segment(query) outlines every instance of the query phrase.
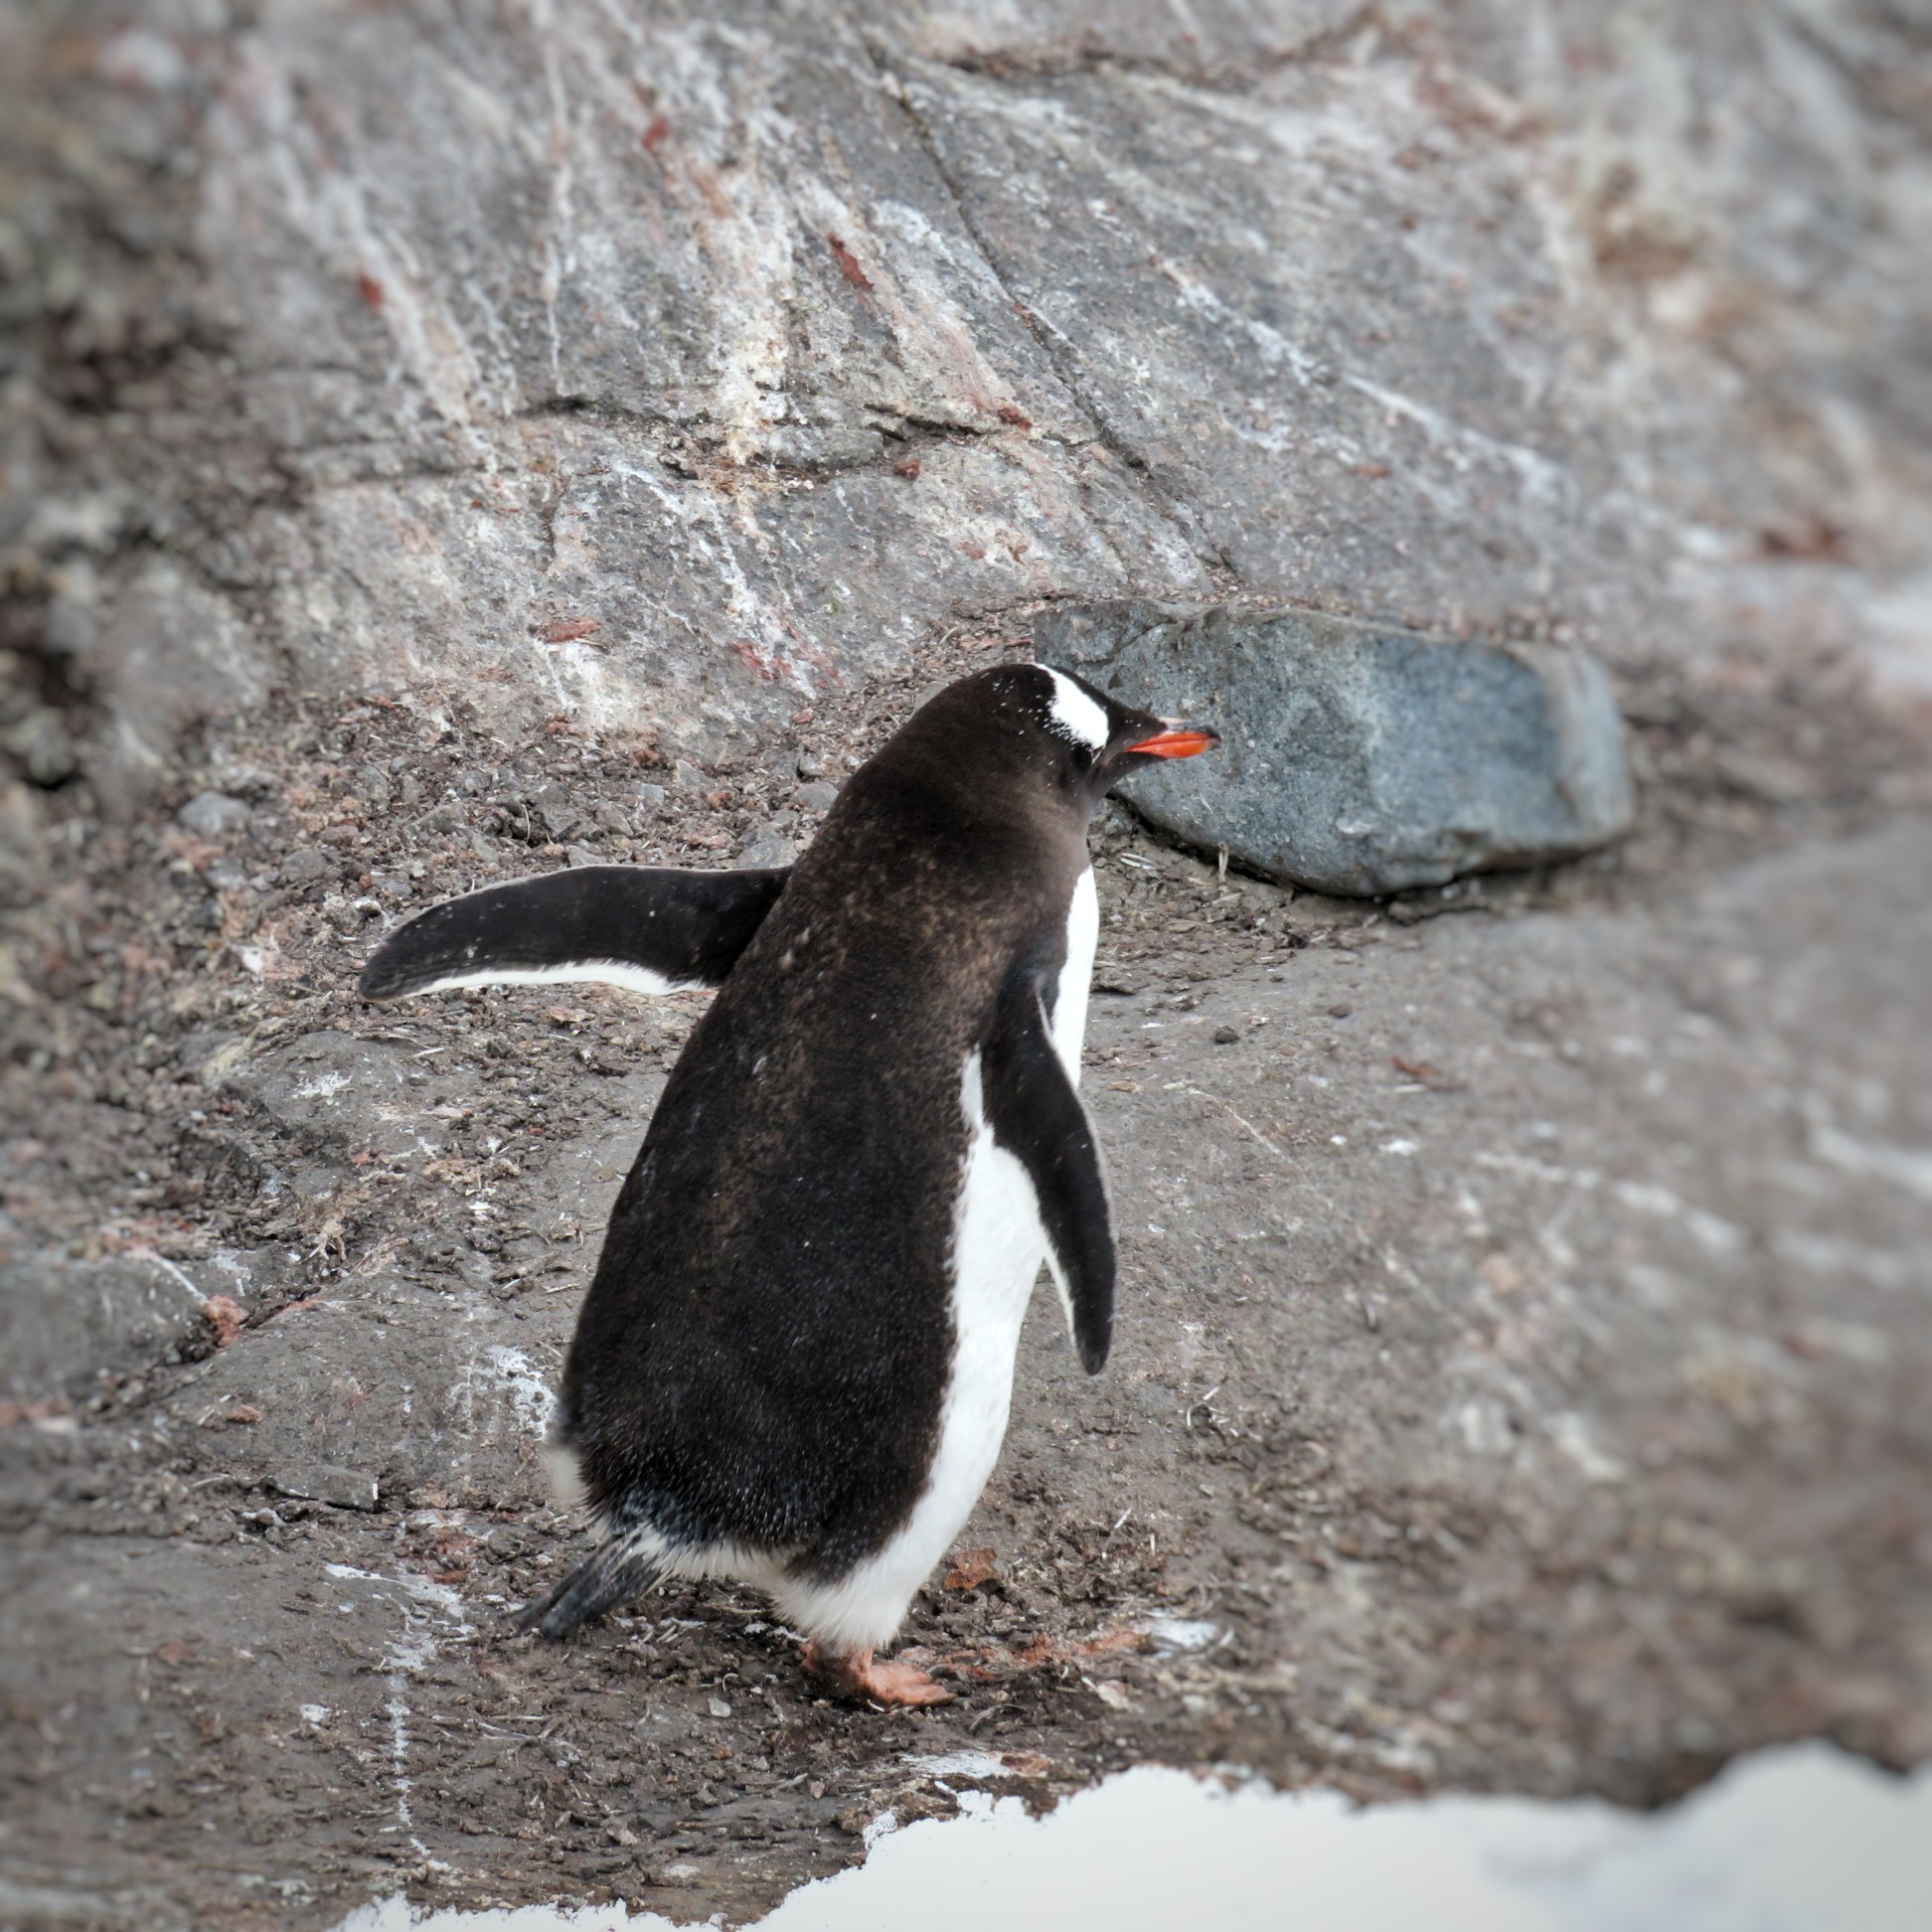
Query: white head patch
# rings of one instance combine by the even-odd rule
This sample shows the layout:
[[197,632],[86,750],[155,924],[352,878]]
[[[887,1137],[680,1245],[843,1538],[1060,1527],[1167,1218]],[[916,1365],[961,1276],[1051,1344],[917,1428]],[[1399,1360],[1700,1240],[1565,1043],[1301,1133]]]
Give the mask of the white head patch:
[[1052,726],[1062,735],[1096,753],[1104,747],[1110,734],[1110,725],[1105,710],[1069,677],[1049,667],[1042,667],[1052,682],[1054,694],[1050,712]]

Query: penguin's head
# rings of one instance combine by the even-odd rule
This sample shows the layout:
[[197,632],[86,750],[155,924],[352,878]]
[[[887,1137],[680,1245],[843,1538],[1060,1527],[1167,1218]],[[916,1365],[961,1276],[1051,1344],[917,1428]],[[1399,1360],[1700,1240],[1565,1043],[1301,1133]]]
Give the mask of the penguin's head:
[[1007,665],[966,678],[939,695],[928,709],[948,712],[959,724],[977,713],[975,722],[990,725],[1009,758],[1017,759],[1087,817],[1096,810],[1108,789],[1130,772],[1162,760],[1189,757],[1219,745],[1219,735],[1210,727],[1162,718],[1124,705],[1073,674],[1041,665]]

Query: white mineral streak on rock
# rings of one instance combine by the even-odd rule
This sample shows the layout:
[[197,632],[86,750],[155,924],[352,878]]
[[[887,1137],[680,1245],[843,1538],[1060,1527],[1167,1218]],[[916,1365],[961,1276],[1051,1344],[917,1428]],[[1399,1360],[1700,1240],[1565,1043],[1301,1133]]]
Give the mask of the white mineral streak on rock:
[[1850,1175],[1879,1179],[1920,1199],[1932,1201],[1932,1152],[1864,1140],[1849,1135],[1828,1121],[1817,1121],[1810,1127],[1809,1149],[1817,1159]]
[[1875,590],[1865,609],[1873,629],[1866,648],[1876,677],[1886,690],[1918,703],[1932,697],[1932,569],[1927,569]]
[[1567,493],[1563,474],[1555,464],[1529,447],[1499,439],[1455,421],[1425,403],[1382,387],[1352,373],[1342,379],[1351,387],[1376,402],[1393,417],[1405,418],[1420,427],[1433,446],[1457,468],[1467,470],[1476,459],[1497,463],[1515,473],[1530,496],[1553,503]]
[[[234,146],[248,153],[248,176],[217,169],[211,179],[205,222],[211,243],[219,230],[254,215],[264,197],[278,192],[278,214],[290,235],[302,237],[328,279],[355,287],[388,331],[395,359],[393,374],[417,384],[446,422],[467,429],[484,389],[481,368],[436,285],[434,268],[421,259],[405,228],[386,207],[385,185],[365,171],[355,143],[334,141],[299,97],[298,59],[257,40],[235,86],[225,94],[212,135],[220,147]],[[479,441],[470,446],[479,459],[487,445]]]
[[1629,1475],[1629,1465],[1621,1459],[1607,1453],[1598,1445],[1591,1421],[1577,1411],[1565,1411],[1549,1418],[1550,1436],[1558,1450],[1593,1484],[1613,1484],[1622,1482]]
[[919,209],[903,199],[887,198],[873,210],[881,238],[890,247],[875,282],[874,297],[892,328],[902,353],[904,381],[897,399],[881,402],[928,420],[953,421],[963,428],[995,432],[1002,427],[1001,406],[1015,407],[1011,379],[990,366],[975,335],[975,318],[961,305],[956,292],[964,286],[982,307],[1003,300],[1003,292],[979,251],[940,232]]
[[[342,1583],[373,1587],[356,1592],[400,1614],[401,1626],[386,1648],[381,1667],[387,1693],[382,1707],[395,1823],[387,1829],[402,1835],[419,1857],[438,1870],[451,1870],[416,1835],[412,1794],[409,1680],[422,1674],[439,1657],[443,1641],[460,1641],[475,1635],[475,1627],[465,1616],[461,1597],[454,1589],[413,1573],[392,1578],[345,1563],[326,1562],[323,1573]],[[309,1719],[307,1705],[302,1714],[312,1724],[329,1715],[325,1707],[313,1706],[322,1716]]]

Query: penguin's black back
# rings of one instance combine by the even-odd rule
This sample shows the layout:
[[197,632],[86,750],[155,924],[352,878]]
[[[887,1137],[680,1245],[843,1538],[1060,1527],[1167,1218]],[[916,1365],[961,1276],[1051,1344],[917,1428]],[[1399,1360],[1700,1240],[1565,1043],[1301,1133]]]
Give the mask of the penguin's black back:
[[[1016,667],[941,693],[850,783],[678,1061],[618,1202],[564,1369],[562,1439],[576,1449],[589,1498],[617,1530],[644,1525],[682,1544],[784,1552],[800,1575],[832,1578],[880,1547],[910,1513],[932,1458],[952,1352],[950,1249],[967,1135],[960,1090],[965,1061],[989,1032],[1001,987],[1018,962],[1037,968],[1049,990],[1064,954],[1066,909],[1086,860],[1083,819],[1054,788],[1019,703],[1019,680],[1041,674]],[[1011,679],[1013,706],[987,702]]]

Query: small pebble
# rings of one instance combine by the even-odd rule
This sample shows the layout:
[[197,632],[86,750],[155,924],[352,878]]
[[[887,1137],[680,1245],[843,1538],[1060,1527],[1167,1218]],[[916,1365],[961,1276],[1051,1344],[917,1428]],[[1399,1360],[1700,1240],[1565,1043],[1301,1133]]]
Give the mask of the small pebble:
[[740,853],[732,864],[739,869],[774,869],[789,866],[797,855],[792,841],[776,832],[764,831],[756,835]]
[[1344,1003],[1339,1003],[1331,1006],[1328,1010],[1329,1016],[1336,1019],[1344,1019],[1352,1015],[1353,1009],[1351,1005]]
[[211,840],[221,839],[246,828],[252,815],[249,806],[242,800],[213,790],[204,790],[177,813],[177,820],[185,829],[199,837]]
[[334,861],[321,850],[312,847],[298,850],[288,855],[278,868],[278,878],[283,885],[299,887],[315,885],[335,872]]
[[279,781],[273,772],[261,765],[250,763],[224,763],[216,770],[217,789],[226,794],[255,803],[281,790]]
[[1217,1045],[1226,1045],[1235,1044],[1240,1038],[1238,1030],[1230,1026],[1223,1025],[1216,1028],[1212,1035],[1212,1042]]
[[320,1502],[338,1509],[373,1512],[380,1508],[380,1484],[375,1474],[316,1463],[294,1465],[270,1475],[265,1486],[283,1496]]

